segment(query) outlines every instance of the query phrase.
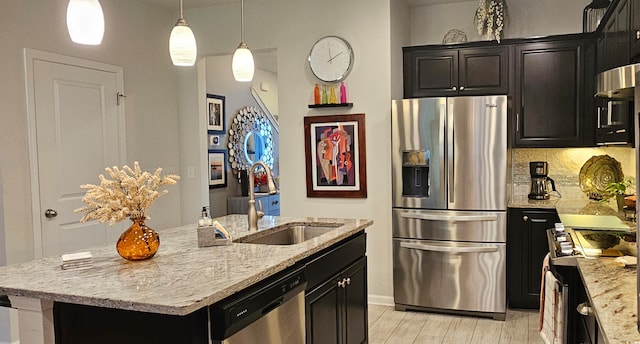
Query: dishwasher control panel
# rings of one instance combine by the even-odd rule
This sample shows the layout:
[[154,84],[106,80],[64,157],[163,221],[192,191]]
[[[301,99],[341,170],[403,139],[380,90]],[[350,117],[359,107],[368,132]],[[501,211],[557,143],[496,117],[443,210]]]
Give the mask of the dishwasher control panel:
[[256,320],[267,314],[306,289],[306,280],[304,274],[304,269],[300,267],[273,276],[231,296],[209,307],[212,338],[218,340],[222,340],[232,335]]

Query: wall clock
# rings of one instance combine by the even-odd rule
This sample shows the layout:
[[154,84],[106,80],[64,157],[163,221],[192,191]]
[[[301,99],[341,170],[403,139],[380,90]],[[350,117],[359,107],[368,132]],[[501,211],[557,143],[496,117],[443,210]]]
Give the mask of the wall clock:
[[326,82],[338,82],[344,80],[351,70],[354,58],[353,51],[349,43],[345,40],[336,36],[325,36],[317,41],[311,49],[308,59],[310,68],[314,75],[320,80]]

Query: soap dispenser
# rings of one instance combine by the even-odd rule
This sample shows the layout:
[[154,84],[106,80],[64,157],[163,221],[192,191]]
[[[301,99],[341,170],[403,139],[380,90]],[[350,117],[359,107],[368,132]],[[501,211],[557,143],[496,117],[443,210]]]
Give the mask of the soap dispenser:
[[198,227],[212,226],[212,220],[209,216],[208,214],[208,210],[206,206],[203,206],[201,216],[198,221]]

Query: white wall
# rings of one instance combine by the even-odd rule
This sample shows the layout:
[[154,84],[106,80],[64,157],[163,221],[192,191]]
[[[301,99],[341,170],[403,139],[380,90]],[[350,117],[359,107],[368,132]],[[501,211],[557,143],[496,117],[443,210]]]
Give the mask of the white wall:
[[[538,0],[534,1],[526,0],[507,0],[507,17],[504,30],[504,38],[518,38],[582,32],[582,10],[592,1],[586,0]],[[411,10],[411,45],[441,44],[444,36],[450,29],[458,29],[465,32],[469,41],[484,40],[477,32],[474,20],[475,11],[479,5],[477,0],[472,1],[416,7]]]
[[[126,95],[126,135],[128,161],[139,160],[144,168],[151,169],[161,165],[169,172],[178,172],[178,133],[176,73],[168,55],[168,37],[176,19],[169,11],[146,5],[142,1],[114,0],[101,2],[105,13],[106,29],[104,40],[101,46],[83,46],[72,43],[68,37],[65,19],[67,0],[13,0],[3,1],[0,13],[0,62],[0,75],[4,76],[0,87],[0,112],[4,123],[0,127],[0,155],[4,160],[0,167],[4,189],[2,195],[4,202],[4,223],[7,255],[7,263],[16,263],[34,258],[31,212],[31,193],[28,151],[24,70],[22,51],[25,47],[117,65],[124,66],[124,87]],[[158,200],[150,212],[150,225],[159,229],[180,225],[180,192],[175,188],[166,196]],[[93,181],[78,181],[78,185]]]

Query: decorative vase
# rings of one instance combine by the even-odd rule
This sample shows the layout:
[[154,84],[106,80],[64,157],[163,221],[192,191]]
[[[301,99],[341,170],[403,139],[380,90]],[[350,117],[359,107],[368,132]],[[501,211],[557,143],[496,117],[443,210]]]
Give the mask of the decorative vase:
[[116,246],[118,254],[125,259],[135,261],[148,259],[154,256],[158,249],[160,244],[159,234],[145,225],[144,218],[132,218],[133,223],[126,231],[121,234]]

